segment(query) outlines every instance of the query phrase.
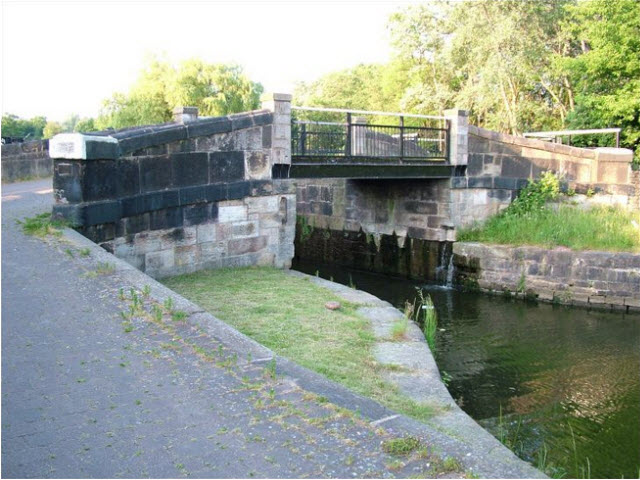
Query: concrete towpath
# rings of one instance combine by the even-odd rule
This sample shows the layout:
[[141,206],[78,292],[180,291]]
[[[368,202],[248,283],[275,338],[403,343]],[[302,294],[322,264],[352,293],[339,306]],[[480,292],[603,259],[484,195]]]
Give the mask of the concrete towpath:
[[[51,180],[2,185],[2,476],[6,478],[172,477],[219,477],[251,478],[460,476],[470,472],[482,476],[508,477],[539,476],[538,472],[514,458],[496,465],[485,452],[468,452],[461,442],[414,422],[275,355],[70,230],[58,239],[43,240],[24,235],[16,220],[51,210]],[[425,448],[403,457],[388,453],[388,441],[410,435],[421,439]],[[457,462],[444,462],[447,456],[456,457]]]

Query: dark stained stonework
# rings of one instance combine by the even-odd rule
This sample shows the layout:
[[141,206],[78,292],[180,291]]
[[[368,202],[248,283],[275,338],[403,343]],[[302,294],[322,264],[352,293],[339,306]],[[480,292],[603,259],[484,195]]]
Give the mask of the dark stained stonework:
[[173,184],[178,187],[202,185],[209,183],[209,157],[207,153],[179,153],[170,155],[173,177]]
[[244,160],[244,152],[240,151],[232,151],[228,152],[215,152],[209,153],[210,171],[209,183],[216,183],[236,181],[244,179],[245,175]]
[[333,230],[313,227],[299,220],[296,227],[295,250],[295,259],[298,261],[333,264],[347,267],[441,284],[446,281],[446,267],[451,254],[452,243],[424,240],[407,236],[402,243],[396,234],[380,235],[378,240],[362,231]]

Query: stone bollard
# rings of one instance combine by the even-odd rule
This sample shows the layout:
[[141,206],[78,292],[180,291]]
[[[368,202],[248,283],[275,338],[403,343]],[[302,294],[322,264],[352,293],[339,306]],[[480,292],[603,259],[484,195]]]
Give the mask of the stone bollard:
[[198,120],[198,107],[180,106],[173,109],[173,119],[175,123],[179,123],[184,124],[196,121]]

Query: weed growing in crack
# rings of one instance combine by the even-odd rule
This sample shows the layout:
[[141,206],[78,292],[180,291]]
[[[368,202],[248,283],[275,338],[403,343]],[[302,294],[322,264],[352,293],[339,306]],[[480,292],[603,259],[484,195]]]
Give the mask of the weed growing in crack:
[[409,436],[402,438],[396,438],[387,440],[382,443],[383,451],[391,455],[404,456],[408,455],[421,447],[421,442],[418,438]]
[[162,309],[159,305],[155,304],[154,304],[151,309],[151,313],[153,320],[157,322],[161,322],[163,317],[163,313]]
[[266,373],[269,378],[274,379],[276,378],[276,370],[277,366],[276,365],[276,361],[275,357],[273,357],[268,364],[266,369],[265,370]]
[[171,312],[171,314],[172,320],[177,322],[180,321],[185,321],[187,317],[187,313],[183,311],[179,310],[175,310]]
[[115,273],[115,265],[111,263],[107,262],[100,262],[95,269],[91,271],[86,273],[86,277],[94,278],[101,275],[109,275]]
[[163,305],[166,312],[167,311],[169,314],[173,309],[174,303],[172,297],[167,297],[164,301]]

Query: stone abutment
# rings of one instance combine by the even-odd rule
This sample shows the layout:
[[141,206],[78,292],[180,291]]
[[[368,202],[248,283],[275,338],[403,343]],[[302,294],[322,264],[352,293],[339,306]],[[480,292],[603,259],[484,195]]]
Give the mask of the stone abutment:
[[188,108],[176,111],[176,121],[168,124],[87,135],[78,134],[58,135],[51,141],[51,155],[54,159],[54,216],[65,218],[84,235],[151,276],[160,277],[187,273],[206,268],[264,265],[288,268],[292,262],[296,213],[295,187],[288,180],[272,180],[273,163],[290,161],[290,151],[285,148],[290,139],[288,107],[291,98],[282,94],[266,97],[263,110],[217,118],[197,119],[197,110]]

